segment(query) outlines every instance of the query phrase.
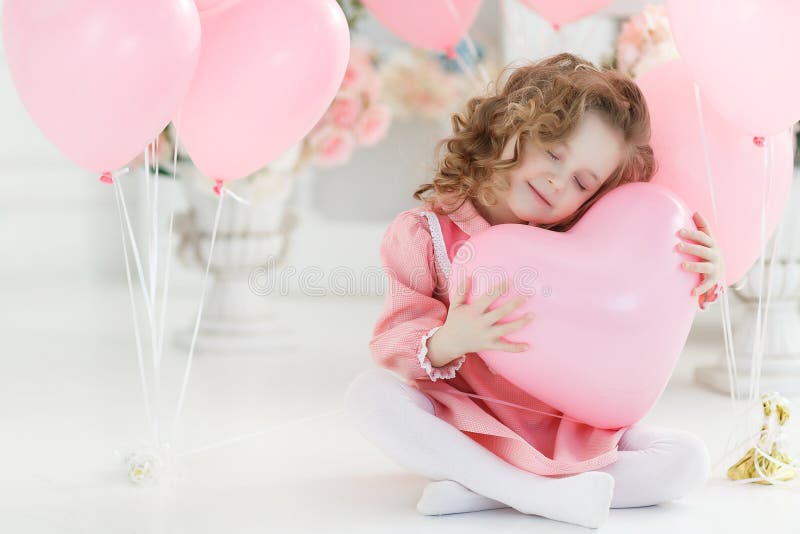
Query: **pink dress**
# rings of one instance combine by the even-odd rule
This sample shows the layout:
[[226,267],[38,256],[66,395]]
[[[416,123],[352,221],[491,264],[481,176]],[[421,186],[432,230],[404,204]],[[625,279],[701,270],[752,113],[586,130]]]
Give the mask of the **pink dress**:
[[[616,461],[618,441],[628,427],[608,430],[548,415],[561,412],[515,386],[491,370],[476,353],[466,354],[440,368],[434,367],[427,357],[426,341],[445,321],[449,303],[446,287],[451,262],[459,246],[472,235],[490,226],[468,199],[457,211],[447,216],[438,215],[422,206],[400,212],[383,235],[380,252],[389,283],[384,307],[375,325],[370,345],[372,357],[381,366],[398,374],[432,400],[436,416],[459,429],[472,439],[512,465],[532,473],[549,476],[566,475],[600,468]],[[457,393],[458,391],[497,399],[543,412],[538,413]]]

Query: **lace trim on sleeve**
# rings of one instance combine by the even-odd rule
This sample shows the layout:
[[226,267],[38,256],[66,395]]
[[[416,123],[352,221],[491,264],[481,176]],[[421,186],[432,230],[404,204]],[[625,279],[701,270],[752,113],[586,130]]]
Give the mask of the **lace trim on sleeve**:
[[429,331],[421,338],[421,342],[418,354],[418,359],[421,366],[427,373],[430,378],[434,382],[441,378],[454,378],[457,370],[461,367],[467,357],[464,355],[442,367],[434,367],[427,355],[428,350],[427,341],[441,326],[436,326]]
[[432,239],[436,261],[445,276],[449,278],[451,271],[451,264],[447,254],[444,238],[438,218],[435,213],[428,211],[424,211],[420,213],[427,218],[428,224]]

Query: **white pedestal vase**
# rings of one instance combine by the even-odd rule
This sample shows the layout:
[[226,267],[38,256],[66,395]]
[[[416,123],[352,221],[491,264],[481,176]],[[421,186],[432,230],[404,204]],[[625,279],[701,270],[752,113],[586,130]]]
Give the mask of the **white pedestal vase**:
[[[777,391],[786,396],[800,395],[800,184],[796,176],[793,183],[779,238],[777,259],[773,269],[773,280],[771,285],[769,310],[763,336],[764,349],[757,398],[762,392]],[[740,287],[731,290],[743,306],[742,312],[732,323],[734,350],[738,378],[737,393],[738,398],[746,398],[749,393],[752,374],[752,362],[761,278],[760,262],[757,262],[740,283]],[[717,363],[712,366],[698,367],[695,372],[695,378],[698,383],[726,393],[730,392],[727,364],[723,348]],[[765,304],[769,281],[770,261],[774,237],[766,245],[763,301]]]
[[[296,224],[296,216],[289,207],[289,200],[296,178],[293,172],[281,170],[264,170],[244,179],[228,183],[226,187],[251,203],[245,205],[228,196],[224,200],[210,267],[207,292],[195,352],[223,354],[237,352],[263,353],[270,350],[295,348],[290,329],[283,323],[268,294],[254,290],[250,281],[254,272],[268,268],[279,268],[285,256],[290,236]],[[190,209],[175,220],[180,239],[179,252],[181,259],[201,269],[206,267],[216,210],[219,199],[212,191],[213,184],[192,168],[181,172],[181,179]],[[189,347],[194,326],[194,315],[190,326],[176,335],[176,342],[185,349]]]

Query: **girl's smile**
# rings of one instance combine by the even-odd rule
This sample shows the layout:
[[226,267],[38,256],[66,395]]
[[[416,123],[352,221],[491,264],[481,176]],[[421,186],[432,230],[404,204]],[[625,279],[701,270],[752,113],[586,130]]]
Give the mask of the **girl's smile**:
[[528,184],[530,187],[534,195],[535,196],[533,197],[542,202],[549,207],[552,207],[552,205],[535,187],[532,183],[528,182]]

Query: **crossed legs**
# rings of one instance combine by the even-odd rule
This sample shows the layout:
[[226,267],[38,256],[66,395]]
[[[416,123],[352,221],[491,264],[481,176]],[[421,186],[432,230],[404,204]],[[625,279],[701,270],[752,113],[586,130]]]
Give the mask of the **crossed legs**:
[[648,506],[679,498],[708,480],[710,462],[707,449],[701,440],[687,431],[635,424],[620,439],[618,461],[603,468],[564,478],[549,478],[522,470],[506,462],[446,422],[435,416],[432,403],[423,393],[404,383],[385,369],[377,368],[360,373],[348,387],[344,408],[360,433],[401,466],[431,479],[418,504],[418,509],[422,514],[435,515],[511,507],[523,513],[533,514],[590,527],[600,526],[607,517],[609,508]]

